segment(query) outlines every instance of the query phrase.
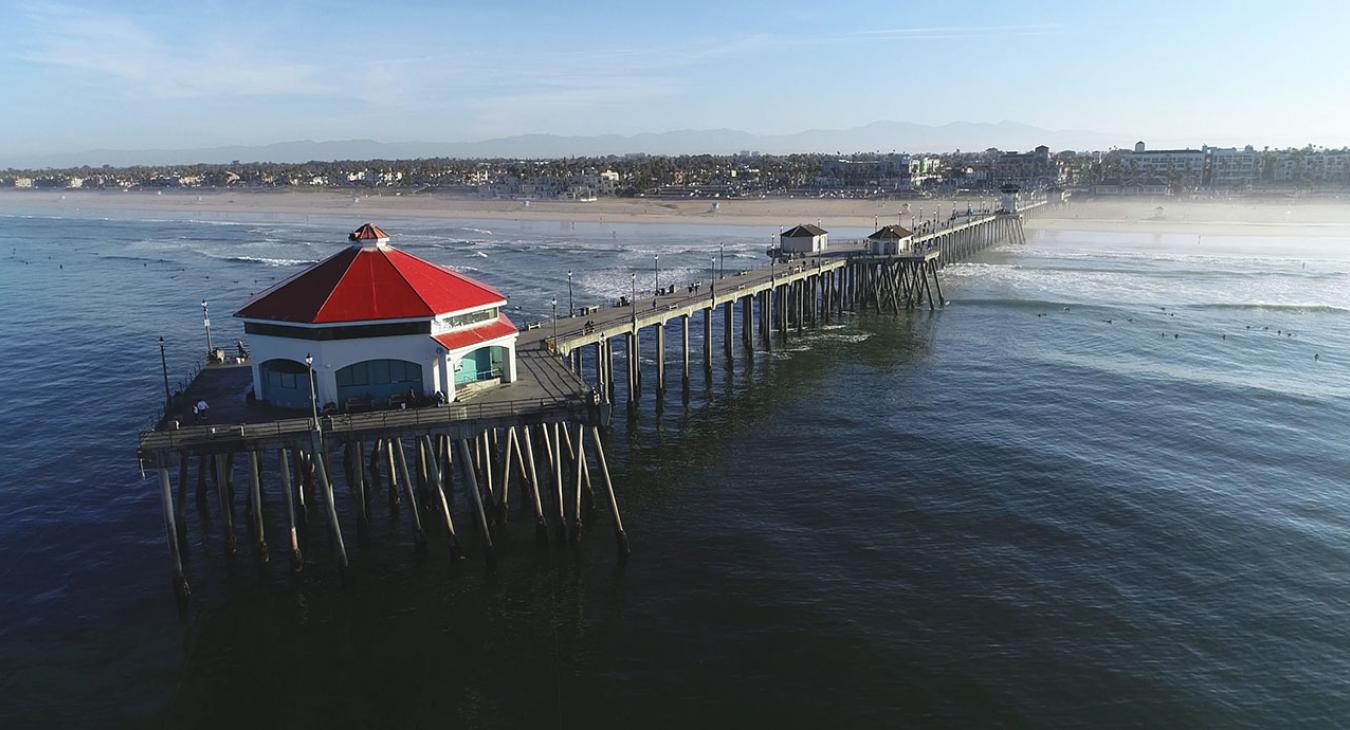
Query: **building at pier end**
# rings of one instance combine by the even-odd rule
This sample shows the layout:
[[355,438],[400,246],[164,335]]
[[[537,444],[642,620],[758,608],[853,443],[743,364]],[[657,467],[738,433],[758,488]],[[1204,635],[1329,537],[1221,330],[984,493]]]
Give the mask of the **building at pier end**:
[[490,286],[390,246],[387,233],[367,223],[349,235],[351,246],[258,294],[234,314],[244,322],[251,352],[254,397],[275,406],[309,409],[311,372],[318,407],[342,410],[385,407],[442,394],[447,401],[470,391],[515,380],[517,329],[501,311],[507,298]]

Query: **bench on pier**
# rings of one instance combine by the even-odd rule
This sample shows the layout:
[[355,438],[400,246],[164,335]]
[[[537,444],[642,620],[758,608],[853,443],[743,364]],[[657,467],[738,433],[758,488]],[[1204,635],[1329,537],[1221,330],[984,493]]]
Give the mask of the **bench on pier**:
[[374,398],[368,394],[348,398],[345,404],[345,410],[348,412],[356,412],[373,410],[374,404]]

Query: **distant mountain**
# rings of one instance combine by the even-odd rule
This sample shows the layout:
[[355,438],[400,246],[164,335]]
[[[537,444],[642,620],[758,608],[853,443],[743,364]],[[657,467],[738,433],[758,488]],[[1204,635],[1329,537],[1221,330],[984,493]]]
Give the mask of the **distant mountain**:
[[745,149],[777,154],[800,152],[834,153],[873,152],[948,152],[956,149],[981,150],[990,147],[1023,151],[1044,143],[1054,149],[1102,149],[1129,143],[1123,136],[1078,130],[1050,130],[1008,121],[993,123],[957,122],[936,126],[896,121],[879,121],[848,129],[815,129],[780,135],[759,135],[732,129],[681,130],[631,135],[566,136],[547,134],[529,134],[468,142],[412,142],[388,143],[371,140],[296,141],[257,146],[230,146],[193,149],[103,150],[0,159],[0,166],[14,168],[155,165],[202,163],[259,162],[293,163],[320,160],[412,159],[430,157],[485,158],[538,158],[638,154],[731,154]]

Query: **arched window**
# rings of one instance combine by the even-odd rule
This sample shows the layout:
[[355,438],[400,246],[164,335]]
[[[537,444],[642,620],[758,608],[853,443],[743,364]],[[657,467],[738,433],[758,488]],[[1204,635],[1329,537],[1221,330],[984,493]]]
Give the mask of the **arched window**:
[[363,405],[374,406],[385,405],[391,397],[405,397],[411,392],[419,398],[423,396],[423,385],[422,366],[413,362],[390,359],[378,359],[356,363],[340,369],[335,372],[339,407],[345,408]]
[[262,363],[259,368],[262,387],[262,396],[264,401],[274,405],[286,408],[305,409],[310,408],[310,392],[309,369],[304,363],[282,359],[273,359]]

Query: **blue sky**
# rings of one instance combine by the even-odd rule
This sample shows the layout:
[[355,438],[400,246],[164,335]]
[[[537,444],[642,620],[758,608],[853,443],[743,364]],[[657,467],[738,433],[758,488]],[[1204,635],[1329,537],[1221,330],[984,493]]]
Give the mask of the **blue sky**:
[[531,132],[598,134],[726,127],[762,133],[854,126],[885,118],[926,123],[1018,121],[1052,129],[1091,129],[1164,144],[1350,145],[1350,95],[1343,84],[1350,67],[1350,2],[1039,2],[611,2],[600,0],[575,3],[277,2],[112,3],[10,3],[0,6],[0,26],[6,27],[0,74],[11,112],[0,118],[0,155],[75,151],[93,148],[163,148],[358,138],[386,141],[462,141]]

